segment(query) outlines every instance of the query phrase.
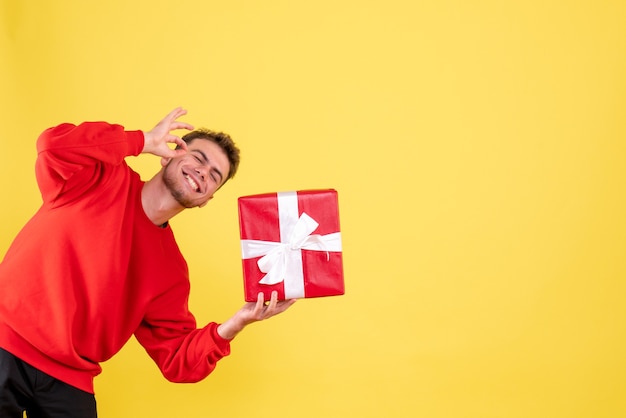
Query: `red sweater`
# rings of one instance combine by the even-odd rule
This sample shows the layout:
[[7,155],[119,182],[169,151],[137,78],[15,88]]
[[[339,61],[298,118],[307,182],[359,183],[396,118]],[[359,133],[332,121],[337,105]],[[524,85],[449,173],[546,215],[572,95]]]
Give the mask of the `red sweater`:
[[138,155],[143,147],[142,131],[125,131],[122,126],[98,122],[78,125],[63,124],[45,131],[38,140],[37,179],[44,204],[19,233],[0,264],[0,346],[40,370],[80,389],[93,393],[93,378],[101,372],[99,364],[116,354],[133,334],[156,363],[166,378],[175,382],[193,382],[203,379],[215,368],[217,361],[230,353],[229,341],[218,336],[216,322],[197,330],[195,319],[188,309],[189,283],[187,266],[169,226],[162,228],[153,224],[144,213],[141,201],[143,182],[125,163],[124,157]]

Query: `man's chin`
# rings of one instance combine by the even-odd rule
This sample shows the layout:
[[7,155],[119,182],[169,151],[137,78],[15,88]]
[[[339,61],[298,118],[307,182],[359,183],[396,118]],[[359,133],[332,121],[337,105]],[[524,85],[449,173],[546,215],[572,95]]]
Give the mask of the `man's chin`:
[[186,200],[182,194],[183,193],[179,193],[172,191],[171,195],[176,201],[180,206],[186,209],[192,208],[197,206],[195,203],[191,202],[187,199]]
[[186,209],[190,209],[198,206],[197,204],[184,200],[180,199],[182,200],[177,199],[177,201],[182,207]]

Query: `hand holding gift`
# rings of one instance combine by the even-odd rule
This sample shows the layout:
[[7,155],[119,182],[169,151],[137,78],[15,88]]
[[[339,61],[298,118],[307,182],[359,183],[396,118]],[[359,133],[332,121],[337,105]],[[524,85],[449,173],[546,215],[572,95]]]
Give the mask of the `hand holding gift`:
[[248,302],[232,317],[218,327],[217,332],[221,337],[229,340],[233,338],[244,328],[251,323],[264,320],[283,312],[297,301],[294,299],[278,301],[278,292],[274,291],[271,295],[269,302],[265,304],[263,293],[258,294],[256,302]]

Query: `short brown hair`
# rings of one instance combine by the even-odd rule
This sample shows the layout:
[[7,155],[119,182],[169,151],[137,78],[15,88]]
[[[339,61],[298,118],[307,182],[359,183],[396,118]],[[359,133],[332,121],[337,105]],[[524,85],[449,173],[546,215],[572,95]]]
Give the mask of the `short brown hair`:
[[217,144],[226,154],[230,164],[230,169],[227,177],[224,183],[235,176],[240,162],[240,151],[230,136],[226,133],[213,131],[208,129],[201,128],[188,133],[181,138],[188,144],[197,139],[203,139],[211,141]]

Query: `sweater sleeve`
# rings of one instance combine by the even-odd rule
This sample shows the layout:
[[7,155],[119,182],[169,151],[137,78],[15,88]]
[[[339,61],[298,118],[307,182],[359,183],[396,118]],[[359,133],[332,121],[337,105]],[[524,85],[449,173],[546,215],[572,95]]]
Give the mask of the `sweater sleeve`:
[[125,157],[139,155],[143,148],[143,133],[139,131],[125,131],[121,125],[110,124],[105,122],[85,122],[79,125],[66,123],[45,130],[40,136],[37,142],[37,149],[36,176],[44,201],[51,201],[74,184],[80,184],[80,181],[73,181],[73,177],[80,173],[88,177],[101,165],[105,164],[118,165],[123,163]]
[[176,289],[167,292],[152,303],[151,308],[134,335],[157,365],[165,378],[172,382],[183,383],[197,382],[208,376],[215,368],[219,360],[230,354],[230,341],[222,338],[217,332],[218,323],[211,322],[203,328],[197,328],[195,319],[187,308],[188,290],[180,286]]

